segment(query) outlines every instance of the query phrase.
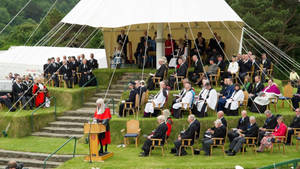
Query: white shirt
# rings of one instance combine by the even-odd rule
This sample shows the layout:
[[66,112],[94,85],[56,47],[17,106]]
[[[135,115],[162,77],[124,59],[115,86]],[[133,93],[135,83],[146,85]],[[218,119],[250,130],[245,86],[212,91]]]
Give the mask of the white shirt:
[[237,73],[239,69],[239,66],[237,62],[230,62],[229,66],[227,71],[231,73]]

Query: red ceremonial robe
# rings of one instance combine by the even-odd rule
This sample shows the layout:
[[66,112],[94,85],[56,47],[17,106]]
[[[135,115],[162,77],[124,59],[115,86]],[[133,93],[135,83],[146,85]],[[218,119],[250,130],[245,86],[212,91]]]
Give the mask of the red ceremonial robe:
[[[101,114],[97,114],[98,109],[97,108],[94,114],[94,118],[100,120],[111,119],[110,109],[108,108],[106,108],[104,112]],[[104,139],[101,139],[101,142],[103,146],[107,144],[111,144],[111,138],[109,128],[108,126],[110,125],[108,123],[107,125]]]
[[[33,89],[33,94],[36,94],[37,93],[35,100],[35,104],[37,108],[38,107],[45,102],[45,97],[46,97],[44,92],[40,92],[39,89],[38,84],[34,84]],[[43,84],[44,88],[45,90],[46,88],[45,84],[44,86]]]

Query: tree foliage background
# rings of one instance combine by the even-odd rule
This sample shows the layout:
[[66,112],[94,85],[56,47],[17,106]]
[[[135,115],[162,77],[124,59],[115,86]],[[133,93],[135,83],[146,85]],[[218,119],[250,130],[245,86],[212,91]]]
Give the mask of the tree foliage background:
[[[299,54],[300,54],[300,4],[299,0],[226,0],[229,5],[233,8],[244,21],[263,36],[282,50],[300,62]],[[24,45],[24,44],[46,13],[55,0],[32,0],[32,1],[7,29],[0,36],[0,49],[7,49],[12,45]],[[55,26],[80,0],[58,0],[56,5],[29,42],[28,45],[33,45]],[[29,0],[0,0],[0,31],[10,20]],[[81,35],[75,39],[72,46],[79,46],[94,29],[95,28],[86,27]],[[74,27],[67,36],[62,39],[58,46],[65,46],[71,40],[74,35],[82,26],[74,26]],[[98,48],[102,38],[101,30],[97,34],[86,47]],[[65,25],[54,39],[46,44],[49,45],[53,44],[53,41],[57,39],[59,34],[61,34],[71,25]]]

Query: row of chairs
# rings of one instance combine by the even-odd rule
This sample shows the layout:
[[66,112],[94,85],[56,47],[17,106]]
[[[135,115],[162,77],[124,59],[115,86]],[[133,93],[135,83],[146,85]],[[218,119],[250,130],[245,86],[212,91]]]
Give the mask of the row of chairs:
[[[124,144],[127,145],[129,144],[129,138],[134,138],[136,147],[138,147],[138,142],[141,130],[139,126],[139,121],[137,120],[128,120],[126,126],[127,130],[125,134],[125,128],[120,131],[124,133]],[[193,156],[194,156],[194,146],[200,145],[199,144],[199,138],[195,137],[199,134],[195,133],[194,144],[193,146],[192,141],[192,139],[182,139],[181,142],[182,143],[179,150],[179,155],[181,155],[181,148],[190,148]],[[245,137],[245,143],[244,143],[241,151],[244,156],[245,150],[247,148],[252,148],[253,152],[256,154],[257,145],[258,137]],[[285,145],[287,142],[288,131],[287,131],[285,136],[276,136],[273,145],[270,150],[270,153],[273,153],[275,145],[276,146],[277,146],[279,151],[280,150],[282,146],[283,153],[285,153]],[[225,146],[227,138],[228,129],[226,129],[226,134],[225,138],[212,138],[213,142],[213,144],[211,144],[210,148],[211,156],[213,151],[214,147],[220,147],[225,155]],[[164,138],[166,138],[163,145],[163,140],[161,139],[151,139],[152,143],[150,150],[150,156],[153,148],[160,148],[162,151],[162,156],[164,156],[164,149],[168,149],[168,144],[167,137]],[[296,138],[296,148],[298,151],[298,148],[300,140],[300,128],[295,128],[294,130],[294,134],[291,139],[291,145],[294,135]],[[273,132],[275,130],[271,129],[266,130],[269,132]]]
[[[44,79],[44,83],[51,87],[54,87],[54,80],[51,79],[51,74],[49,74],[48,73],[47,78]],[[64,79],[63,80],[63,75],[58,75],[59,85],[59,87],[67,88],[67,85]],[[73,74],[73,79],[76,79],[77,77],[78,81],[81,77],[81,73],[75,73],[77,74]],[[73,89],[75,85],[75,80],[73,80],[72,87]]]

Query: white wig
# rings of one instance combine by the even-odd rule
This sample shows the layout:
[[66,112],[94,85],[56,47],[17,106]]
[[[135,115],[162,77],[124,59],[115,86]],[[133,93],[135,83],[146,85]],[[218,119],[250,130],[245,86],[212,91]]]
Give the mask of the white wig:
[[99,100],[98,98],[96,102],[97,106],[97,114],[102,114],[103,113],[105,108],[104,101],[102,98],[99,98]]

